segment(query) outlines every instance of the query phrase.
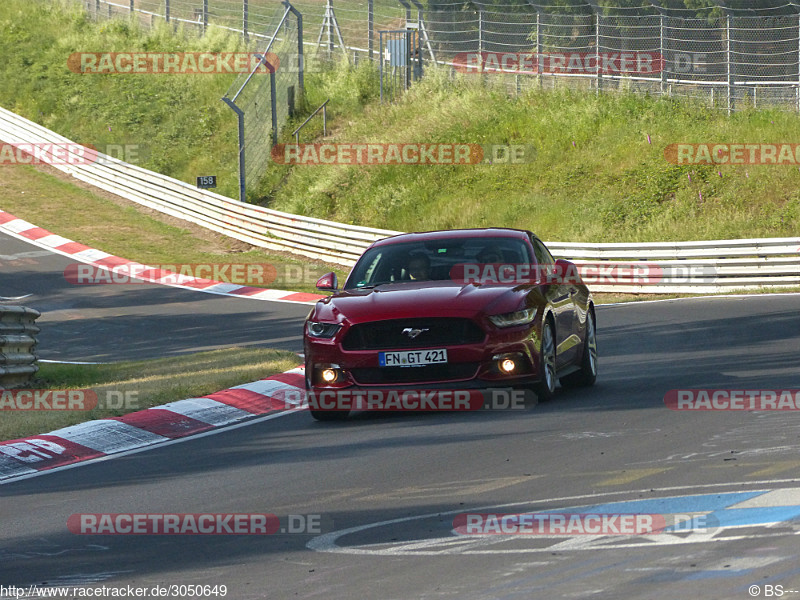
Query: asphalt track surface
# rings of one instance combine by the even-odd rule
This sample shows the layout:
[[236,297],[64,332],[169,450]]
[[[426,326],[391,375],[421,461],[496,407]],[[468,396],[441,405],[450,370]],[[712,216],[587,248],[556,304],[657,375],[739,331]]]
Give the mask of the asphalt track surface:
[[[796,412],[674,412],[664,407],[665,392],[681,388],[797,389],[800,342],[800,295],[778,295],[746,298],[708,299],[598,307],[600,374],[594,389],[559,391],[552,401],[518,411],[422,414],[359,413],[343,423],[319,424],[302,411],[177,443],[0,486],[0,585],[101,586],[192,584],[227,585],[228,598],[425,599],[541,598],[746,599],[751,585],[760,585],[757,598],[775,596],[800,597],[799,537],[800,435]],[[750,525],[702,536],[661,535],[638,538],[510,536],[469,537],[453,535],[452,518],[460,512],[540,512],[655,499],[648,504],[619,504],[619,511],[677,513],[741,503],[752,519]],[[291,515],[320,515],[321,526],[315,532],[261,536],[211,535],[74,535],[65,526],[70,515],[82,513],[201,513],[275,513],[283,522]],[[65,293],[74,302],[112,303],[118,294],[126,311],[175,318],[181,309],[234,318],[237,310],[255,311],[238,299],[193,299],[168,289],[138,310],[139,290],[65,290],[42,266],[16,282],[20,293],[34,292],[53,304]],[[174,342],[172,352],[195,350],[191,342],[221,335],[214,319],[200,320],[195,335]],[[66,328],[53,339],[67,340],[70,332],[89,336],[82,356],[91,356],[90,319],[49,321]],[[162,331],[153,328],[151,341],[140,331],[138,346],[159,348]],[[763,497],[784,498],[779,516],[758,504]],[[263,338],[250,326],[233,334],[260,344]],[[302,316],[284,316],[287,330],[297,331]],[[237,308],[204,308],[219,301]],[[36,289],[23,289],[28,279],[39,282]],[[62,292],[48,292],[47,281]],[[714,512],[722,523],[727,511]]]
[[77,285],[69,283],[64,276],[64,269],[75,261],[0,233],[0,297],[30,296],[13,304],[30,306],[44,313],[37,323],[41,328],[39,352],[42,359],[73,361],[112,361],[163,357],[189,352],[239,346],[259,346],[302,352],[302,340],[297,336],[298,325],[308,312],[310,306],[290,303],[268,302],[244,298],[232,298],[189,290],[148,284],[106,285]]

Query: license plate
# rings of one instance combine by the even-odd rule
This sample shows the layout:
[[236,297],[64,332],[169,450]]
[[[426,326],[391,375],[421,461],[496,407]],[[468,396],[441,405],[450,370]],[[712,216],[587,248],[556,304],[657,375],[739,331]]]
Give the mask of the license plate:
[[447,349],[433,349],[431,350],[388,352],[379,352],[379,362],[381,367],[410,367],[434,364],[447,363]]

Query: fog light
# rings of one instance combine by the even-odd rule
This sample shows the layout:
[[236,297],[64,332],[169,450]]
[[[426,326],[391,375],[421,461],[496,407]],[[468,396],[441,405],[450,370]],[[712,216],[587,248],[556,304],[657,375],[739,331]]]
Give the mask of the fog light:
[[499,367],[502,372],[509,374],[513,372],[516,368],[516,364],[513,359],[506,358],[499,361]]
[[327,383],[332,383],[336,381],[337,377],[337,372],[335,369],[327,368],[321,371],[321,375],[322,379]]

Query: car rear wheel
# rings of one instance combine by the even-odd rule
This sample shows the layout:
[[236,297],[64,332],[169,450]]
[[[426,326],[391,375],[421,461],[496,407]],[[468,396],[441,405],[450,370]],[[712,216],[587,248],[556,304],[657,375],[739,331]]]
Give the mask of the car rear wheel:
[[563,387],[581,387],[590,386],[595,383],[597,374],[597,351],[596,328],[594,314],[593,310],[590,309],[587,314],[586,333],[584,343],[583,353],[580,370],[569,374],[559,379]]
[[554,328],[551,321],[544,322],[542,333],[542,340],[540,352],[540,357],[541,379],[533,388],[536,393],[539,401],[545,401],[551,398],[554,394],[557,380],[556,373],[556,352]]

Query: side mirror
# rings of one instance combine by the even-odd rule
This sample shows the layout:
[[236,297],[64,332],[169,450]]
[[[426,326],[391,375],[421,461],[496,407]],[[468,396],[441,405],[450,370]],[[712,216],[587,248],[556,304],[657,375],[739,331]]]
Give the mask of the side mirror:
[[329,272],[319,278],[316,284],[316,288],[319,290],[323,290],[334,291],[338,290],[338,280],[337,275],[333,272]]
[[560,259],[556,259],[555,264],[557,271],[562,274],[567,272],[568,269],[572,266],[572,262],[562,258],[558,258]]
[[574,263],[566,259],[558,258],[555,263],[555,267],[558,283],[571,285],[582,284],[583,282],[579,271]]

